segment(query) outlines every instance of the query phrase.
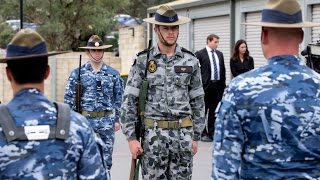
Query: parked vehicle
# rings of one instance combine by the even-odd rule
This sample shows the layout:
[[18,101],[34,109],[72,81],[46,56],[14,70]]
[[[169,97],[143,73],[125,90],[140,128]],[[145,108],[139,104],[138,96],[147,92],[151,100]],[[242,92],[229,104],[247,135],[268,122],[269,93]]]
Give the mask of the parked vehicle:
[[[20,28],[20,20],[18,19],[15,19],[11,20],[7,20],[6,23],[15,31],[19,30]],[[35,30],[37,29],[38,25],[35,23],[33,23],[23,22],[23,28],[29,28]]]

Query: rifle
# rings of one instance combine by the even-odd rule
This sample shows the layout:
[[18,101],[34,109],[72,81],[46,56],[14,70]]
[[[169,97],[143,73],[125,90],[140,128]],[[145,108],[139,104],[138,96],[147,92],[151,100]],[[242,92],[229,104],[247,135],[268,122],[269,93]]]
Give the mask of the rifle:
[[[148,87],[147,74],[147,70],[149,62],[149,55],[151,47],[152,40],[150,39],[148,43],[148,47],[146,65],[145,72],[140,89],[139,95],[138,106],[138,119],[135,125],[136,139],[140,142],[141,146],[142,147],[143,147],[144,135],[144,129],[143,125],[145,112],[145,106],[147,95]],[[129,180],[138,180],[139,178],[139,171],[142,159],[142,154],[138,155],[137,159],[132,158],[131,163],[130,173]]]
[[82,58],[81,54],[79,60],[79,64],[78,77],[76,83],[76,87],[75,91],[76,89],[75,105],[76,105],[75,107],[75,111],[79,112],[80,114],[81,110],[81,98],[82,86],[80,77],[81,63],[81,56]]

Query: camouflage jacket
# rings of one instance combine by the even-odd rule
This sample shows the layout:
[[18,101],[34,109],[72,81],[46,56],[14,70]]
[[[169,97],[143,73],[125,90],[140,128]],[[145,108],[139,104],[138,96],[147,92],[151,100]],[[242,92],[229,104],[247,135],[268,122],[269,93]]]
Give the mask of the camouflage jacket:
[[[32,141],[13,141],[7,142],[6,138],[4,135],[2,127],[0,127],[0,179],[88,179],[106,179],[105,170],[102,164],[102,159],[97,145],[95,140],[94,133],[87,120],[79,114],[71,111],[71,115],[69,136],[65,141],[57,139],[40,140]],[[24,126],[41,125],[45,125],[56,126],[57,116],[57,111],[53,103],[48,100],[41,92],[36,89],[24,89],[19,91],[7,106],[9,111],[18,127]]]
[[[147,96],[145,112],[145,117],[160,120],[160,119],[175,120],[189,116],[193,119],[194,140],[199,140],[201,132],[204,127],[204,93],[201,80],[199,62],[194,55],[186,50],[181,48],[177,45],[175,53],[172,57],[168,57],[160,52],[157,46],[151,48],[149,56],[149,64],[147,74],[147,78],[149,85]],[[147,51],[144,51],[138,54],[132,67],[129,74],[123,100],[121,118],[122,130],[129,140],[136,138],[134,127],[134,124],[137,120],[137,102],[139,94],[139,89],[145,73],[146,65]]]
[[320,176],[320,82],[320,75],[306,66],[297,57],[289,55],[277,56],[269,59],[267,65],[244,74],[232,80],[224,95],[220,108],[217,113],[214,138],[213,169],[212,171],[213,179],[282,179],[312,179]]
[[[120,110],[123,92],[123,81],[118,71],[108,65],[104,64],[98,72],[94,71],[90,63],[87,63],[81,66],[80,78],[82,86],[81,99],[81,111],[101,111],[106,110],[115,111],[113,116],[99,118],[100,126],[104,126],[105,121],[112,122],[119,122],[120,114]],[[75,99],[76,93],[75,88],[79,72],[79,68],[75,68],[71,73],[67,83],[65,91],[64,102],[70,105],[71,108],[75,109]]]

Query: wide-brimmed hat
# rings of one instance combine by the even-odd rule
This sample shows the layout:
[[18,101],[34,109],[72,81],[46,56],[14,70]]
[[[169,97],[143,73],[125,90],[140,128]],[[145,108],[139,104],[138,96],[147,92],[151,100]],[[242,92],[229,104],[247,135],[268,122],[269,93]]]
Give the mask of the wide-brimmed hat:
[[309,27],[320,26],[320,23],[307,22],[303,22],[302,16],[302,12],[299,3],[295,0],[268,0],[267,4],[266,2],[266,6],[262,11],[262,15],[261,22],[251,23],[242,23],[246,25],[261,26],[268,27],[289,28],[300,28]]
[[47,52],[47,47],[45,41],[41,35],[35,31],[31,29],[25,28],[27,29],[22,29],[18,32],[15,35],[11,41],[7,46],[6,53],[6,57],[4,58],[0,58],[0,63],[5,63],[10,60],[20,60],[33,58],[38,57],[51,56],[64,53],[67,53],[67,51],[51,52]]
[[103,41],[101,39],[98,35],[92,35],[88,41],[86,46],[84,47],[80,47],[78,48],[85,49],[104,49],[112,47],[112,45],[104,45]]
[[160,25],[171,26],[184,24],[189,22],[190,20],[190,18],[182,16],[178,16],[174,9],[167,5],[161,5],[157,10],[154,15],[154,17],[143,19],[143,21],[154,24]]

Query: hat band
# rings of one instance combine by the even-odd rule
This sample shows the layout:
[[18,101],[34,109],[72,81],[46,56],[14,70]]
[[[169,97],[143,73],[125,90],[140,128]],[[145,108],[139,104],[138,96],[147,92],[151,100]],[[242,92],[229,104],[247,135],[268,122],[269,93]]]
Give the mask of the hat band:
[[169,17],[168,16],[164,16],[156,12],[155,15],[155,20],[159,22],[166,23],[173,23],[178,21],[178,17],[177,14],[173,16]]
[[46,42],[42,42],[37,45],[31,48],[19,46],[17,45],[9,44],[7,47],[7,52],[6,57],[10,57],[25,56],[37,54],[46,54],[47,52]]
[[87,46],[92,47],[98,47],[103,45],[103,42],[101,42],[103,41],[95,42],[89,41],[91,42],[87,42]]
[[302,21],[302,13],[303,12],[299,11],[297,13],[290,15],[279,11],[268,9],[264,9],[262,12],[262,22],[277,23],[288,24],[301,23]]

